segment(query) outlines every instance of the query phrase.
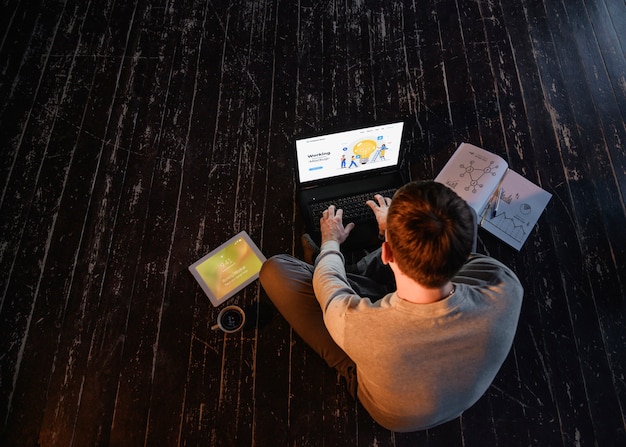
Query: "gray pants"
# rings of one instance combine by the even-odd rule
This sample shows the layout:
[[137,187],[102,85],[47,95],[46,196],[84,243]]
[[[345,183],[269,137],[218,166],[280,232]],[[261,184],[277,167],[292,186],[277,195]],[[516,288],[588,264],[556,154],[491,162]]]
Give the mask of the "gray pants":
[[[269,298],[299,336],[331,367],[337,370],[347,381],[349,391],[355,398],[357,386],[356,365],[334,341],[325,327],[322,311],[313,291],[312,280],[315,267],[289,255],[276,255],[267,260],[262,267],[260,274],[260,281]],[[392,270],[381,262],[379,249],[366,256],[355,265],[347,267],[348,282],[359,296],[369,297],[373,302],[396,290]]]

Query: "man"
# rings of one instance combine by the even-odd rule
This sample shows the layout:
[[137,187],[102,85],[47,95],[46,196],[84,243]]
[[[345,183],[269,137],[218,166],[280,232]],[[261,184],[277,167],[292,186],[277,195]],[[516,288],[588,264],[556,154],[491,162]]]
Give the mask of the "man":
[[476,229],[476,213],[453,191],[438,182],[411,182],[399,189],[392,200],[378,196],[368,204],[376,216],[381,231],[386,237],[380,250],[370,255],[346,272],[340,245],[348,236],[355,224],[342,225],[342,211],[331,206],[321,217],[321,250],[313,266],[289,256],[279,255],[267,260],[261,271],[260,280],[269,297],[298,334],[332,367],[345,377],[351,392],[379,424],[391,430],[404,432],[426,429],[456,418],[479,399],[488,388],[511,348],[520,312],[523,290],[518,279],[510,269],[492,258],[471,253],[475,245]]

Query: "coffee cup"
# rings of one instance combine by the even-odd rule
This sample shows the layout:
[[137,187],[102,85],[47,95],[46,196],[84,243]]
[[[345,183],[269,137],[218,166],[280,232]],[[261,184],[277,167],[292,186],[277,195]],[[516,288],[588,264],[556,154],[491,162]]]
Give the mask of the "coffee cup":
[[219,312],[216,323],[210,328],[213,330],[221,329],[224,333],[231,333],[236,332],[242,329],[245,323],[245,312],[238,306],[231,305],[224,308]]

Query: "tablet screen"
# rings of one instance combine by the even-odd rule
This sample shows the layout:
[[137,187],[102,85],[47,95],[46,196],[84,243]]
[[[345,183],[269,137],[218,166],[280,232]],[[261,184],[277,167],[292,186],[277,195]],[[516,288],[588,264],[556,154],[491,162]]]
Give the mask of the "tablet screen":
[[266,259],[244,230],[190,266],[189,269],[211,301],[214,306],[219,306],[243,288],[258,278],[260,268]]

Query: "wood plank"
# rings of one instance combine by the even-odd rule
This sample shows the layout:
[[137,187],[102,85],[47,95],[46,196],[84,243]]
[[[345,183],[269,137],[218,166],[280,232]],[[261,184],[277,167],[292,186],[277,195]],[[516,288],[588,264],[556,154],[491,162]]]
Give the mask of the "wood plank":
[[170,159],[158,159],[152,174],[149,203],[145,221],[151,223],[150,232],[144,233],[141,245],[141,253],[134,280],[135,285],[127,319],[127,327],[132,329],[126,334],[122,359],[122,365],[118,385],[117,396],[111,432],[111,444],[124,443],[132,445],[144,442],[148,428],[147,422],[150,410],[150,400],[145,397],[150,395],[156,359],[155,349],[158,343],[159,332],[164,303],[165,277],[163,273],[167,272],[168,252],[158,248],[163,241],[169,240],[174,224],[175,209],[172,207],[177,201],[181,173],[180,164]]
[[[94,135],[103,135],[90,146],[100,149],[96,157],[91,157],[93,163],[98,163],[91,171],[93,176],[105,181],[88,180],[94,185],[84,189],[93,195],[84,203],[90,206],[83,219],[84,227],[81,236],[81,248],[76,252],[74,280],[68,293],[68,303],[65,309],[63,332],[58,336],[61,346],[57,354],[58,365],[51,377],[51,390],[42,426],[41,442],[69,443],[71,439],[79,440],[108,439],[117,381],[116,368],[122,346],[115,326],[115,321],[125,322],[124,300],[128,297],[102,303],[99,298],[107,272],[112,234],[115,226],[128,155],[119,145],[121,140],[119,136],[108,139],[104,136],[118,125],[117,119],[111,117],[112,110],[116,110],[112,103],[118,88],[119,75],[124,59],[103,57],[97,67],[89,111],[98,115],[89,116],[91,124],[85,130],[85,143],[89,143],[88,138]],[[77,421],[92,420],[98,414],[98,424],[75,425]],[[78,179],[85,175],[80,166],[76,165]],[[123,312],[114,316],[105,314],[111,309]],[[128,203],[132,209],[136,204],[137,195]],[[133,16],[123,9],[122,14],[130,20]],[[93,65],[90,57],[85,57],[83,62]],[[108,145],[106,141],[117,141],[116,145]],[[110,46],[110,50],[117,51],[117,46]],[[106,329],[104,336],[101,330],[103,324]],[[94,368],[93,362],[102,362]],[[77,376],[80,380],[67,380]],[[91,132],[91,125],[98,126]],[[85,155],[90,151],[82,150]],[[129,228],[129,236],[133,234]]]
[[[553,179],[549,182],[554,185],[567,185],[568,200],[573,200],[573,214],[582,213],[589,216],[598,211],[586,188],[581,188],[580,181],[586,170],[580,162],[578,151],[573,148],[581,143],[571,130],[575,122],[568,105],[559,94],[565,91],[559,68],[554,66],[554,61],[559,61],[559,56],[553,53],[554,48],[548,45],[536,51],[541,74],[544,84],[554,86],[550,89],[545,89],[546,101],[552,121],[552,125],[557,132],[557,144],[560,148],[560,156],[566,166],[566,179]],[[589,284],[585,284],[584,275],[578,265],[569,265],[563,269],[576,280],[563,283],[568,303],[568,311],[573,317],[575,334],[585,333],[585,340],[577,340],[577,355],[581,356],[581,366],[584,373],[583,378],[587,387],[603,386],[592,378],[600,370],[605,369],[606,361],[594,346],[600,337],[596,312],[591,301],[583,298],[589,293]],[[591,255],[576,253],[577,248],[563,240],[565,232],[552,232],[556,240],[557,256],[563,266],[570,264],[572,259],[580,259]],[[530,28],[538,41],[551,42],[550,38],[536,37],[539,29],[543,36],[550,36],[549,31],[544,27],[550,22],[545,19],[539,23],[543,28]],[[589,402],[590,417],[595,424],[594,407],[597,403]],[[559,189],[554,189],[558,205],[564,196]],[[559,174],[555,169],[545,173],[545,178]],[[576,234],[582,234],[591,229],[583,230],[576,228],[571,230]],[[566,434],[570,439],[576,436],[581,436],[579,431]],[[604,402],[601,407],[606,408],[614,405],[610,402]],[[553,166],[556,162],[540,164],[540,166]],[[590,373],[587,365],[593,365],[594,373]],[[564,222],[571,218],[563,216],[560,221]],[[549,152],[542,152],[542,156],[550,156]],[[529,23],[534,24],[536,19],[530,18]],[[562,411],[569,412],[566,407],[562,405]],[[590,235],[590,240],[599,240]],[[573,225],[581,225],[575,220]],[[581,248],[586,253],[587,247]],[[558,115],[554,110],[559,110]]]
[[[587,214],[579,223],[584,227],[579,230],[584,256],[584,262],[601,272],[611,268],[611,264],[604,263],[602,253],[611,249],[610,237],[600,225],[586,225],[592,215],[602,215],[602,210],[612,206],[601,203],[607,195],[611,197],[613,191],[605,189],[594,194],[593,190],[596,186],[593,179],[599,175],[595,168],[608,167],[612,163],[605,158],[606,154],[605,150],[595,150],[587,155],[587,151],[597,148],[592,141],[592,135],[584,130],[584,125],[591,118],[586,114],[593,109],[584,85],[581,81],[572,79],[572,74],[581,70],[580,59],[576,59],[568,54],[559,53],[556,58],[563,73],[563,91],[581,89],[571,96],[572,108],[572,115],[563,113],[571,123],[571,129],[566,123],[563,130],[567,133],[562,154],[567,159],[568,169],[571,173],[569,184],[575,199],[574,212]],[[598,311],[602,312],[602,300],[615,295],[611,284],[610,288],[595,274],[586,277],[589,284],[584,287],[590,290],[591,300],[576,304],[584,306],[588,315],[595,315],[594,321],[583,321],[585,337],[579,341],[583,353],[590,356],[584,359],[582,365],[590,400],[590,408],[596,433],[600,441],[608,442],[612,436],[605,427],[614,426],[624,420],[611,383],[597,383],[593,378],[599,374],[610,377],[612,373],[603,346],[605,342],[602,328],[598,327]],[[562,46],[565,41],[571,41],[573,34],[566,21],[557,20],[552,22],[551,33],[557,45]],[[554,11],[549,4],[545,6],[549,15],[560,11]],[[584,189],[579,186],[582,182],[589,183]],[[605,277],[611,273],[604,273]]]
[[190,359],[189,355],[193,338],[190,332],[195,316],[194,307],[198,298],[196,294],[197,286],[190,278],[188,268],[196,254],[196,239],[202,222],[197,214],[206,204],[206,186],[205,174],[208,170],[207,162],[199,163],[195,154],[196,142],[190,130],[195,110],[198,79],[201,75],[200,56],[204,42],[203,36],[209,22],[208,11],[205,4],[199,2],[192,6],[193,15],[182,16],[182,11],[164,9],[173,13],[163,17],[170,27],[180,31],[176,39],[168,39],[160,50],[168,52],[171,40],[179,44],[173,49],[167,82],[167,96],[164,101],[165,107],[159,131],[159,147],[163,152],[163,157],[180,161],[182,168],[176,206],[174,226],[170,241],[163,241],[169,245],[169,249],[163,294],[163,307],[158,323],[159,336],[156,344],[150,398],[150,408],[147,423],[146,444],[163,443],[174,446],[180,440],[184,405],[187,394],[186,383]]
[[[626,222],[623,194],[626,190],[626,183],[623,174],[626,170],[625,152],[618,149],[626,138],[626,130],[622,116],[626,102],[626,92],[618,86],[620,77],[618,65],[625,65],[624,53],[615,34],[611,19],[600,5],[587,5],[578,1],[566,7],[568,23],[575,39],[585,75],[582,81],[567,78],[567,90],[578,90],[574,110],[578,130],[580,134],[590,173],[590,178],[597,197],[602,217],[596,226],[603,230],[602,239],[607,239],[599,245],[611,253],[610,259],[595,261],[596,274],[590,276],[598,311],[602,335],[615,388],[605,392],[617,394],[622,421],[626,420],[623,410],[626,396],[626,388],[619,378],[624,375],[624,357],[621,350],[612,348],[625,341],[621,323],[626,315],[622,306],[625,286],[623,279],[626,274],[626,241],[622,230]],[[576,63],[561,56],[562,64],[569,67],[568,73],[577,68]],[[610,277],[615,277],[616,281],[605,281]]]
[[423,44],[421,48],[422,64],[424,68],[423,79],[424,102],[427,106],[425,120],[422,124],[426,130],[426,144],[430,155],[438,153],[446,148],[453,146],[452,137],[452,118],[448,103],[448,95],[446,91],[447,77],[443,63],[441,35],[435,12],[428,8],[419,8],[417,12],[423,27]]
[[[21,211],[16,214],[24,213],[26,220],[19,223],[21,229],[13,228],[11,232],[18,241],[26,228],[45,239],[26,237],[20,243],[20,250],[7,273],[16,268],[17,275],[13,274],[6,290],[6,299],[3,303],[3,318],[9,318],[5,326],[14,331],[12,337],[4,339],[11,343],[11,348],[5,349],[9,360],[15,351],[14,362],[3,363],[3,367],[10,366],[15,369],[5,377],[13,377],[12,381],[2,381],[8,394],[5,422],[13,428],[11,436],[26,433],[36,438],[43,412],[50,373],[53,368],[59,329],[62,324],[66,296],[75,260],[75,252],[81,236],[75,220],[66,219],[65,210],[69,209],[79,216],[84,213],[84,202],[72,200],[81,194],[73,189],[75,185],[71,180],[71,168],[82,169],[79,191],[83,191],[88,197],[90,180],[88,173],[93,172],[94,158],[86,152],[81,152],[76,141],[85,119],[85,105],[89,90],[81,87],[84,82],[91,86],[93,66],[82,72],[74,63],[62,77],[51,80],[59,87],[50,87],[47,94],[58,88],[55,104],[46,105],[44,115],[50,118],[42,121],[44,140],[29,148],[31,143],[20,149],[21,154],[27,150],[29,159],[37,151],[42,150],[40,165],[35,169],[26,169],[21,173],[28,186],[34,188],[32,194],[24,193],[25,202],[20,204]],[[45,68],[56,73],[62,61],[51,58],[52,63]],[[30,127],[36,133],[28,139],[36,142],[42,127]],[[12,406],[12,396],[16,394],[26,398]],[[18,375],[23,368],[27,368],[28,373]],[[37,408],[36,416],[32,416],[33,408]],[[26,253],[30,254],[24,259],[20,259]],[[77,95],[77,84],[81,85]],[[19,334],[20,340],[13,339]],[[76,98],[75,103],[68,98]]]
[[[2,104],[7,106],[2,112],[2,140],[6,146],[2,153],[1,162],[2,196],[0,204],[0,232],[4,237],[0,269],[0,288],[3,294],[0,303],[4,304],[8,280],[24,228],[24,222],[31,204],[41,164],[45,157],[46,142],[58,105],[58,99],[65,84],[64,79],[67,75],[67,67],[56,62],[41,66],[41,58],[50,57],[52,39],[48,34],[54,34],[61,21],[61,10],[52,8],[47,15],[47,20],[32,32],[32,46],[37,58],[26,57],[21,60],[23,71],[18,71],[11,90],[3,93]],[[47,69],[58,75],[53,78],[44,78]],[[7,66],[8,76],[11,73]],[[2,84],[8,87],[10,83]]]
[[[296,129],[297,65],[293,60],[299,56],[293,47],[297,32],[297,26],[288,26],[300,14],[297,5],[275,5],[270,2],[251,2],[255,12],[248,14],[259,18],[259,23],[252,23],[252,42],[256,45],[250,49],[246,69],[254,85],[255,96],[249,102],[251,106],[244,128],[243,139],[253,143],[247,150],[248,158],[246,176],[250,180],[241,186],[258,198],[246,212],[247,227],[266,255],[293,252],[298,227],[294,223],[293,182],[293,161],[284,155],[290,149]],[[247,301],[251,316],[256,318],[255,339],[253,411],[251,425],[251,445],[288,444],[291,421],[289,410],[292,398],[291,387],[292,343],[289,327],[261,291],[253,303]],[[264,430],[267,426],[282,427],[277,430]],[[285,116],[291,116],[293,121],[284,120]]]
[[[529,326],[518,333],[524,336],[527,341],[515,344],[526,352],[520,362],[532,361],[536,369],[533,375],[533,366],[526,368],[528,376],[522,383],[533,383],[533,392],[538,396],[545,396],[526,410],[527,416],[535,420],[529,426],[531,439],[541,439],[549,433],[555,444],[559,442],[555,434],[561,431],[564,444],[571,443],[576,436],[590,440],[593,436],[586,408],[586,396],[580,391],[583,386],[576,344],[572,340],[574,333],[569,321],[564,320],[560,315],[568,314],[567,295],[561,288],[562,279],[549,273],[552,259],[559,257],[557,241],[553,253],[541,249],[536,260],[529,258],[527,272],[527,296],[537,297],[537,300],[526,300],[529,305],[524,307],[524,312],[529,314],[529,321],[536,322],[536,328]],[[546,21],[545,12],[533,9],[532,14],[539,14],[540,20],[531,16],[526,18],[532,38],[530,43],[518,48],[516,57],[520,78],[523,85],[527,119],[535,148],[536,171],[544,186],[550,185],[550,189],[554,195],[553,201],[547,210],[545,220],[552,213],[566,213],[562,186],[566,182],[561,170],[552,168],[561,164],[557,152],[546,149],[558,146],[553,129],[549,123],[549,110],[545,107],[544,86],[551,84],[547,79],[539,83],[544,56],[549,45],[548,39],[541,48],[536,48],[538,29],[532,24]],[[519,8],[506,8],[507,21],[518,23],[521,19]],[[576,232],[564,223],[559,233]],[[532,280],[539,271],[546,279],[540,282]],[[535,231],[539,233],[549,229],[541,223]],[[560,421],[560,427],[554,427],[550,421]],[[538,394],[538,385],[545,390]],[[536,344],[537,354],[531,351]],[[578,256],[573,252],[568,256]],[[523,390],[524,394],[532,391]],[[538,250],[541,245],[535,244]]]

